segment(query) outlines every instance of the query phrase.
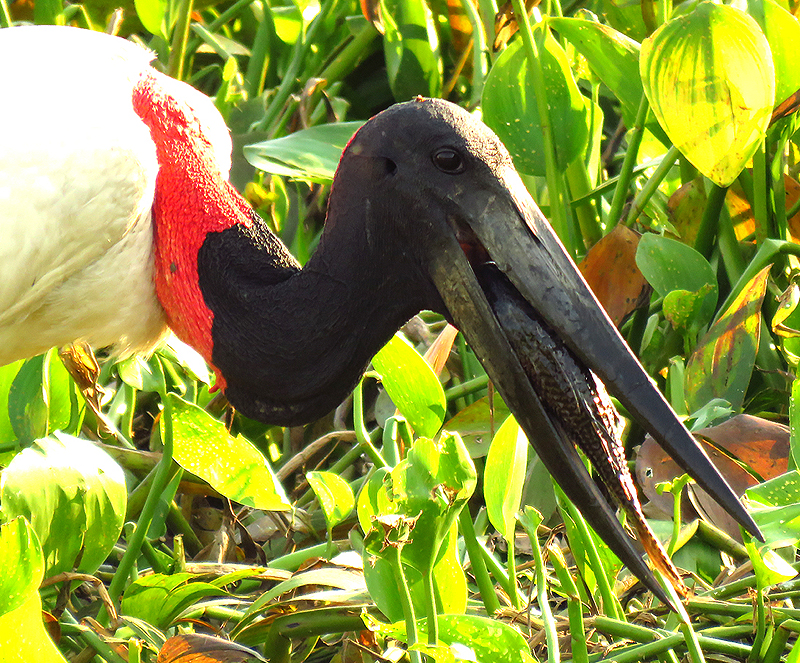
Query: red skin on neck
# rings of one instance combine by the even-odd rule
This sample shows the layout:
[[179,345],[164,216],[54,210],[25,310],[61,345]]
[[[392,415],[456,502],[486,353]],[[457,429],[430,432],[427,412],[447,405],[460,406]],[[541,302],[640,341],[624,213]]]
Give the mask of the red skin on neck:
[[159,170],[157,176],[153,209],[154,231],[155,281],[157,296],[165,312],[169,326],[179,338],[199,351],[216,372],[216,388],[225,389],[225,380],[212,362],[212,334],[213,312],[207,307],[199,287],[197,257],[207,233],[224,230],[238,223],[249,226],[251,222],[251,209],[244,199],[218,171],[210,142],[203,133],[203,125],[189,107],[173,96],[160,84],[156,75],[149,73],[133,89],[132,101],[134,110],[148,127],[156,147]]

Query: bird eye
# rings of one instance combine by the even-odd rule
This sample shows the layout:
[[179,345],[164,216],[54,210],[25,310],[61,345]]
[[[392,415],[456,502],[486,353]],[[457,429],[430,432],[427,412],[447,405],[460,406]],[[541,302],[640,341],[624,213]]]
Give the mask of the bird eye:
[[434,165],[442,171],[449,174],[456,174],[464,171],[464,164],[461,155],[455,149],[449,148],[442,148],[433,153],[432,158]]

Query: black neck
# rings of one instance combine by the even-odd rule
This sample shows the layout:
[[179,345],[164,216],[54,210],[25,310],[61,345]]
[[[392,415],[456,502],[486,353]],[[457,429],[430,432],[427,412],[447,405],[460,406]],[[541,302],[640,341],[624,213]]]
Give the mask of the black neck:
[[305,423],[325,415],[340,403],[354,387],[371,358],[403,323],[423,308],[438,307],[438,300],[425,281],[408,276],[417,271],[404,264],[404,256],[391,253],[389,245],[398,246],[372,227],[369,213],[356,213],[356,222],[346,222],[346,209],[337,214],[334,201],[318,250],[301,270],[288,251],[259,219],[251,228],[238,225],[222,232],[209,234],[198,256],[200,286],[207,304],[214,314],[212,360],[227,382],[226,394],[233,405],[246,415],[259,420],[282,425]]

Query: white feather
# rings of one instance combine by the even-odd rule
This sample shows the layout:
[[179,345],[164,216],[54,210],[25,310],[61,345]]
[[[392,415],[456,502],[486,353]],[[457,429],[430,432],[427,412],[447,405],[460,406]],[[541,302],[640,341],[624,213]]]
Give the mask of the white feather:
[[[6,94],[0,109],[0,124],[5,130],[0,146],[0,365],[79,339],[98,347],[115,344],[119,352],[153,349],[165,330],[164,315],[154,293],[151,210],[158,164],[149,131],[131,107],[131,91],[144,72],[150,71],[150,52],[115,37],[73,28],[27,27],[0,29],[0,87]],[[159,74],[159,82],[193,109],[214,145],[219,168],[226,176],[230,166],[230,140],[227,129],[209,99],[189,86]]]

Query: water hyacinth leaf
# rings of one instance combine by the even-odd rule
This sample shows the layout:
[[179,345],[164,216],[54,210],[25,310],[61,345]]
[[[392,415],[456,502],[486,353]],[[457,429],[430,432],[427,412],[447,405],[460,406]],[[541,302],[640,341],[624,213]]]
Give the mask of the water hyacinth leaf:
[[138,579],[126,589],[122,599],[121,610],[124,615],[141,619],[161,630],[166,628],[186,609],[192,606],[200,599],[212,596],[225,596],[226,592],[211,583],[196,581],[196,575],[188,573],[178,573],[171,575],[155,574]]
[[640,44],[634,40],[611,27],[592,20],[568,17],[551,17],[547,20],[550,26],[569,41],[586,60],[593,73],[609,88],[620,102],[626,126],[632,127],[643,92],[639,69],[639,60]]
[[739,410],[742,406],[753,369],[760,336],[761,317],[760,312],[770,268],[766,267],[754,277],[699,342],[697,348],[688,361],[685,374],[685,394],[690,412],[699,409],[714,398],[722,398],[728,401],[735,410]]
[[721,187],[730,185],[752,157],[765,135],[775,100],[774,69],[768,43],[756,22],[740,10],[703,1],[695,10],[667,22],[642,44],[640,66],[643,85],[652,110],[672,142],[701,173]]
[[747,13],[755,19],[766,37],[770,47],[775,74],[775,102],[776,106],[788,98],[800,88],[800,70],[797,66],[796,44],[800,43],[800,23],[798,19],[772,0],[748,0],[747,7]]
[[443,388],[430,366],[402,335],[397,334],[376,354],[371,363],[381,376],[382,383],[393,402],[416,432],[423,437],[433,437],[441,427],[445,415],[446,403]]
[[680,290],[692,293],[701,293],[703,297],[702,302],[698,307],[697,319],[709,322],[717,303],[718,291],[715,272],[709,263],[699,252],[679,241],[649,233],[641,237],[636,254],[636,263],[646,280],[660,296],[665,297],[673,291]]
[[5,569],[0,579],[0,658],[3,662],[32,661],[39,663],[66,663],[46,632],[42,619],[42,607],[38,589],[44,576],[44,562],[41,548],[32,527],[24,518],[17,518],[0,526],[0,568]]
[[[23,363],[22,360],[0,367],[0,403],[8,403],[9,399],[9,391],[18,372]],[[16,436],[9,415],[8,407],[2,407],[0,410],[0,442],[9,442],[15,440]]]
[[50,431],[66,427],[70,419],[70,391],[72,387],[71,379],[63,365],[51,350],[45,354],[26,360],[19,369],[11,384],[8,395],[8,414],[10,423],[17,438],[24,442],[31,442],[35,439],[45,437]]
[[78,570],[93,574],[111,551],[120,534],[126,512],[127,494],[123,471],[113,459],[93,443],[56,432],[53,437],[38,440],[35,445],[19,453],[4,471],[0,480],[0,498],[3,518],[7,520],[20,516],[28,519],[37,535],[43,552],[47,575],[73,570],[79,557]]
[[469,451],[470,457],[474,459],[484,457],[488,452],[492,438],[499,426],[509,416],[510,411],[498,393],[494,392],[491,407],[488,395],[477,400],[460,411],[444,424],[444,428],[461,436]]
[[166,42],[170,41],[167,32],[167,14],[168,4],[167,0],[134,0],[134,6],[137,16],[145,28],[154,35],[161,37]]
[[497,432],[493,440],[486,460],[484,472],[484,493],[489,520],[506,541],[513,541],[516,522],[516,514],[519,508],[526,471],[527,454],[529,446],[527,438],[513,417],[509,416]]
[[[242,436],[232,437],[222,422],[213,418],[201,408],[171,393],[167,396],[171,401],[173,416],[174,459],[185,469],[206,481],[221,494],[241,504],[264,510],[289,510],[290,504],[280,483],[262,453],[251,443]],[[163,422],[160,434],[164,435]]]
[[424,0],[381,0],[380,4],[384,30],[384,53],[390,87],[396,101],[406,101],[417,95],[432,97],[441,97],[442,85],[443,65],[439,49],[439,41],[432,12]]
[[[535,92],[531,79],[528,60],[521,40],[516,40],[498,57],[486,80],[482,98],[483,121],[497,133],[508,149],[518,170],[532,175],[545,176],[544,141]],[[550,114],[546,121],[551,124],[554,135],[559,137],[555,144],[557,163],[562,168],[585,153],[589,138],[589,103],[581,93],[572,75],[566,54],[549,30],[540,25],[534,28],[534,38],[537,43],[547,91],[547,103]]]
[[362,122],[346,122],[321,125],[302,130],[283,137],[249,145],[244,148],[244,156],[251,165],[268,173],[306,181],[329,184],[332,180],[342,152]]
[[[479,661],[483,663],[505,663],[512,661],[523,663],[531,663],[535,660],[530,656],[530,647],[519,631],[504,622],[476,615],[461,615],[446,614],[437,616],[439,642],[447,645],[456,657],[456,661]],[[405,623],[383,624],[370,620],[370,629],[407,643]],[[420,634],[420,640],[425,640],[427,635],[427,622],[421,618],[417,624]]]
[[335,473],[322,471],[307,472],[306,477],[319,502],[325,516],[328,529],[331,530],[345,519],[353,510],[355,499],[350,485]]

